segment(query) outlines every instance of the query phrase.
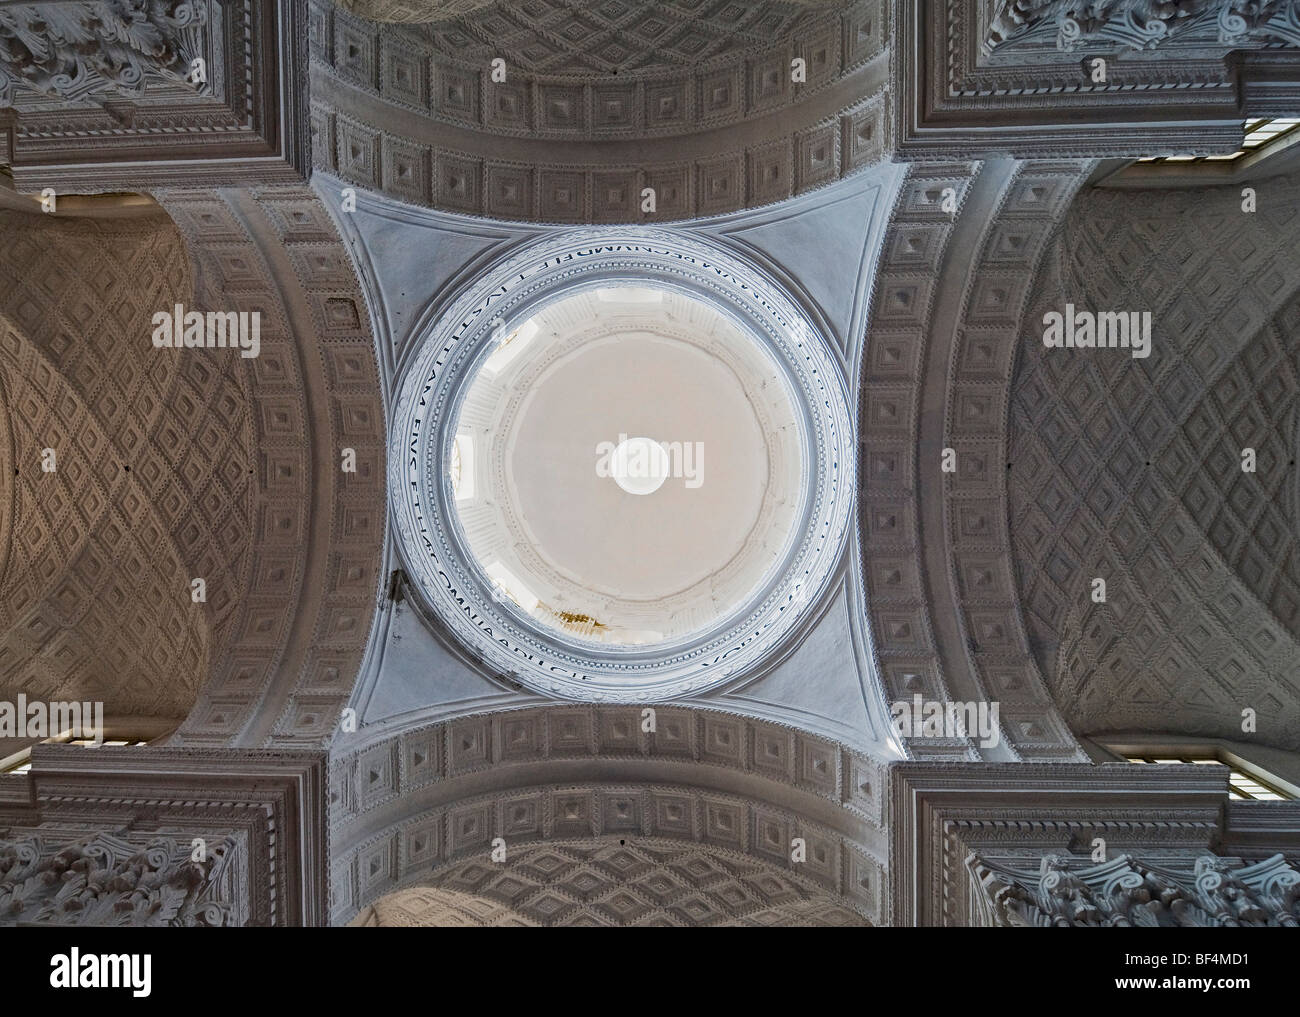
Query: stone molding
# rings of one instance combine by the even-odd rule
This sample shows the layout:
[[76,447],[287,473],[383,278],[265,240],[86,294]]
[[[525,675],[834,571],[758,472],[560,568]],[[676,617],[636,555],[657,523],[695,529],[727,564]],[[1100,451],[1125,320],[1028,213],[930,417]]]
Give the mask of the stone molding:
[[[98,924],[111,910],[121,924],[319,925],[324,921],[326,839],[325,756],[320,752],[262,752],[103,747],[92,750],[66,745],[37,745],[29,774],[0,779],[0,836],[10,847],[0,849],[0,899],[6,906],[0,923]],[[52,895],[35,884],[62,878],[64,886]],[[203,860],[194,857],[196,838],[204,844]]]
[[981,927],[1300,927],[1300,871],[1279,854],[1252,864],[1212,854],[1189,857],[1177,865],[1149,863],[1126,854],[1096,865],[1080,865],[1078,860],[1056,855],[1043,855],[1038,872],[989,862],[972,853],[966,864],[977,890],[973,893]]
[[1107,0],[1089,5],[1085,16],[1076,0],[998,0],[981,49],[985,56],[1054,35],[1057,49],[1067,53],[1085,47],[1098,48],[1117,45],[1137,51],[1169,46],[1174,43],[1195,44],[1207,38],[1231,47],[1277,43],[1300,46],[1300,4],[1293,0],[1175,0]]
[[[1224,826],[1228,771],[1226,767],[1134,764],[975,764],[901,763],[890,766],[891,870],[894,894],[893,924],[963,926],[978,923],[986,910],[977,898],[982,892],[966,864],[974,853],[986,864],[1037,869],[1044,854],[1072,857],[1079,866],[1087,866],[1100,837],[1110,860],[1127,854],[1153,865],[1181,865],[1214,851],[1228,832]],[[1259,858],[1288,848],[1256,843]]]
[[[749,265],[711,241],[667,229],[593,228],[554,234],[498,262],[430,327],[395,388],[388,466],[395,528],[409,577],[450,632],[497,673],[546,695],[618,702],[646,702],[692,695],[737,677],[761,663],[766,651],[789,637],[833,576],[846,544],[854,487],[850,465],[851,418],[833,348],[793,300]],[[507,331],[525,320],[539,303],[630,273],[685,291],[743,319],[788,380],[811,475],[800,497],[801,530],[786,543],[783,555],[741,605],[706,629],[634,654],[570,638],[544,628],[497,596],[462,539],[447,469],[458,400],[490,346],[497,319]]]
[[[1222,42],[1211,18],[1201,38],[1183,36],[1156,49],[1127,50],[1124,42],[1102,38],[1086,51],[1063,52],[1057,48],[1055,29],[988,48],[995,16],[1007,6],[990,2],[894,0],[896,125],[893,131],[900,154],[913,158],[959,158],[973,152],[1007,153],[1022,158],[1134,158],[1165,150],[1203,154],[1230,153],[1240,146],[1243,116],[1292,115],[1300,101],[1300,51],[1295,48],[1240,49],[1252,41],[1236,35]],[[1092,82],[1090,60],[1097,55],[1107,60],[1107,81]],[[1039,5],[1020,2],[1015,10],[1037,10]],[[1162,4],[1162,18],[1180,5]]]
[[[142,4],[125,0],[88,0],[76,3],[6,4],[0,26],[0,67],[9,65],[11,115],[0,123],[0,163],[10,164],[18,190],[36,192],[50,186],[61,192],[135,191],[188,185],[219,186],[302,181],[310,169],[308,98],[302,84],[307,74],[306,0],[203,0]],[[33,63],[23,56],[33,39],[43,35],[51,48],[50,69],[33,79]],[[125,46],[117,23],[128,7],[153,22],[158,33],[142,33],[134,13],[129,17],[139,38]],[[193,84],[182,79],[195,55],[205,60],[206,83]],[[126,52],[131,57],[120,70],[114,64]],[[56,92],[56,102],[32,84]],[[91,37],[88,43],[81,41],[81,28]]]
[[[990,758],[1086,759],[1060,717],[1029,650],[1014,578],[1002,560],[1011,544],[1007,529],[1006,410],[1028,281],[1086,171],[1086,164],[997,161],[981,164],[917,164],[909,171],[886,236],[874,294],[861,382],[861,489],[859,536],[877,667],[890,700],[999,702],[1005,751]],[[906,738],[914,758],[979,759],[984,751],[972,739]],[[956,450],[956,473],[940,474],[940,455],[944,447]],[[952,214],[943,211],[945,196],[954,204]]]
[[237,838],[228,836],[211,847],[211,855],[202,862],[193,860],[194,848],[172,837],[154,837],[142,846],[106,833],[93,834],[69,843],[53,842],[37,834],[15,841],[0,838],[0,924],[114,927],[219,926],[243,925],[247,917],[231,899],[245,873],[239,871]]
[[[322,746],[328,743],[358,673],[383,580],[379,573],[385,535],[384,418],[368,312],[350,261],[328,212],[313,192],[299,186],[248,191],[168,191],[159,197],[187,238],[196,280],[198,306],[261,312],[261,356],[248,360],[256,447],[262,451],[255,478],[252,543],[255,566],[236,607],[237,619],[195,706],[173,740],[181,745]],[[342,449],[356,450],[356,473],[342,472]]]
[[[416,23],[444,22],[489,6],[494,0],[338,0],[338,6],[360,17],[379,22]],[[815,8],[820,7],[843,6],[843,0],[789,0],[793,4]],[[699,17],[706,17],[708,12],[707,8]],[[551,25],[556,26],[553,18]]]
[[8,4],[0,12],[0,105],[12,105],[16,85],[72,104],[85,98],[99,103],[120,95],[143,95],[147,85],[165,81],[178,85],[186,84],[192,61],[203,53],[209,10],[206,3],[169,0],[149,5],[131,5],[120,0],[99,2]]

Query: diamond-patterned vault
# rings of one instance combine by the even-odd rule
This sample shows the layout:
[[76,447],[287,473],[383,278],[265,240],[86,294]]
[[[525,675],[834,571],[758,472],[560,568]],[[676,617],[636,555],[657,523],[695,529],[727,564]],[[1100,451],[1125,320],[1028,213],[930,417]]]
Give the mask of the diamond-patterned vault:
[[351,924],[361,926],[438,926],[453,927],[506,926],[624,927],[769,926],[837,927],[869,924],[850,905],[793,872],[754,858],[708,846],[642,839],[634,841],[609,839],[510,848],[504,861],[492,864],[475,858],[436,874],[428,885],[395,891],[363,910]]
[[517,2],[498,3],[443,17],[410,29],[411,36],[432,43],[438,51],[486,61],[498,56],[525,72],[576,76],[655,73],[683,69],[768,47],[776,40],[811,36],[826,26],[827,10],[849,6],[835,1],[814,5],[769,0],[753,3],[737,3],[732,0],[710,0],[700,4],[611,2],[592,4]]
[[[233,611],[247,568],[252,461],[249,412],[237,354],[219,359],[180,356],[151,346],[152,313],[190,302],[193,287],[183,238],[161,212],[133,219],[74,219],[0,210],[0,231],[7,241],[0,255],[0,385],[12,459],[12,495],[0,495],[6,550],[0,557],[0,696],[7,699],[101,701],[110,715],[181,719],[209,672],[211,655],[230,630]],[[206,580],[206,602],[191,600],[192,578]]]
[[[1294,244],[1300,181],[1281,177],[1271,183],[1277,200],[1258,214],[1242,214],[1237,189],[1129,194],[1093,190],[1074,208],[1050,257],[1026,322],[1010,411],[1010,518],[1026,622],[1040,665],[1062,709],[1081,733],[1132,730],[1253,738],[1292,749],[1300,744],[1300,514],[1297,507],[1297,436],[1300,419],[1300,256]],[[1152,310],[1151,357],[1134,360],[1127,351],[1044,349],[1037,322],[1067,301],[1090,310]],[[1106,578],[1106,602],[1092,601],[1093,579]],[[1257,734],[1242,727],[1247,708],[1259,719]],[[1255,470],[1242,469],[1245,449],[1254,450]]]

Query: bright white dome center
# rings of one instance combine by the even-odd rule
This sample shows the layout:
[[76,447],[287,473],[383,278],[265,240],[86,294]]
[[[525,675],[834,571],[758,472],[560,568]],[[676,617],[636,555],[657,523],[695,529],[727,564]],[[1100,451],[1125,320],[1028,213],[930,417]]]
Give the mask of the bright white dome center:
[[531,618],[577,638],[616,645],[647,645],[690,636],[745,601],[786,551],[797,512],[804,460],[793,403],[779,367],[753,336],[703,300],[673,290],[624,285],[581,291],[538,307],[526,321],[506,329],[463,398],[449,471],[467,543],[493,586]]
[[652,494],[660,488],[668,477],[671,469],[670,459],[662,444],[648,437],[632,437],[623,441],[615,448],[610,461],[610,474],[622,490],[630,494],[641,496]]

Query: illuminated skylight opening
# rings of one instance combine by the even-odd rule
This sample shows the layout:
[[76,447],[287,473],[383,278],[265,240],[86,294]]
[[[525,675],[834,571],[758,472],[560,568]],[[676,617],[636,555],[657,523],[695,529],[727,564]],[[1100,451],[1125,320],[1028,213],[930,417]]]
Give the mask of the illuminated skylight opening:
[[539,598],[515,575],[497,560],[485,566],[485,570],[499,594],[512,601],[531,614],[539,604]]
[[1259,778],[1247,773],[1230,763],[1226,763],[1214,756],[1189,756],[1167,757],[1145,756],[1127,756],[1128,762],[1139,763],[1168,764],[1216,764],[1229,766],[1229,796],[1235,800],[1274,801],[1290,800],[1292,796],[1281,791],[1265,778]]
[[499,375],[522,351],[528,343],[532,341],[539,331],[539,326],[530,319],[517,329],[505,334],[499,339],[497,349],[485,360],[484,369],[492,376]]
[[1300,118],[1250,118],[1243,122],[1244,138],[1240,149],[1233,153],[1207,156],[1183,155],[1138,158],[1139,163],[1153,164],[1219,162],[1230,162],[1261,150],[1285,138],[1293,138],[1300,129]]
[[476,495],[474,442],[471,436],[466,434],[459,434],[453,441],[450,474],[454,495],[458,501],[472,499]]
[[602,302],[613,303],[632,303],[659,304],[663,302],[664,292],[651,288],[631,286],[620,286],[615,287],[596,289],[596,299]]

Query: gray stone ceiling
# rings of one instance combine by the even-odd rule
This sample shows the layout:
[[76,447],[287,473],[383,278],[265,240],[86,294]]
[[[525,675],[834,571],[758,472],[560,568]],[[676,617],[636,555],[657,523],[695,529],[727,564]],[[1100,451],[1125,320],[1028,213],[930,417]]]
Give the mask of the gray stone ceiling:
[[565,3],[558,0],[514,0],[481,7],[465,15],[403,30],[411,39],[424,41],[437,52],[486,63],[495,57],[505,58],[508,65],[525,72],[581,77],[656,77],[711,68],[780,44],[823,36],[828,28],[838,30],[839,11],[852,5],[842,0],[813,7],[776,0],[740,4],[734,0],[706,0],[696,3],[607,1],[592,3]]
[[[1125,733],[1145,747],[1210,740],[1295,784],[1300,719],[1300,179],[1253,155],[1232,169],[1259,192],[1257,212],[1183,163],[1184,190],[1118,192],[1091,187],[1113,158],[1233,151],[1246,115],[1295,114],[1300,0],[1097,3],[1081,25],[1074,0],[907,3],[892,0],[313,0],[269,5],[260,19],[233,3],[206,5],[208,21],[170,24],[154,43],[80,36],[101,4],[0,4],[0,158],[19,192],[0,205],[0,698],[105,699],[110,713],[179,724],[170,751],[151,746],[107,772],[42,745],[4,808],[63,842],[97,825],[143,836],[162,819],[228,830],[234,813],[258,814],[233,848],[253,858],[239,884],[297,919],[376,925],[883,925],[926,912],[965,921],[968,857],[1082,854],[1099,830],[1121,851],[1217,849],[1234,829],[1251,850],[1295,836],[1295,803],[1226,802],[1223,768],[1090,765],[1086,737]],[[391,538],[387,477],[392,383],[467,287],[543,234],[629,223],[720,245],[796,302],[829,348],[824,380],[850,397],[853,506],[828,579],[790,628],[727,686],[653,705],[560,701],[512,682],[419,605]],[[138,344],[155,309],[180,302],[263,314],[258,360],[167,359]],[[1043,349],[1042,313],[1064,306],[1154,312],[1153,356]],[[886,721],[893,701],[999,704],[996,737],[896,735]],[[104,221],[80,215],[84,193],[124,190],[157,206]],[[257,797],[278,773],[297,786],[299,816]],[[39,216],[30,197],[49,183],[67,200],[58,216]],[[1082,48],[1114,49],[1109,77],[1088,78]],[[214,798],[203,782],[221,765],[248,775]],[[147,4],[150,32],[185,4]],[[207,581],[207,603],[189,602],[191,576]],[[208,61],[208,81],[185,80],[196,57]],[[58,473],[40,471],[43,448],[59,451]]]
[[665,3],[626,3],[619,0],[593,5],[580,0],[497,3],[492,0],[339,0],[339,6],[355,14],[378,22],[443,24],[450,23],[471,24],[489,7],[561,33],[581,14],[606,28],[621,28],[628,22],[667,18],[669,24],[679,24],[684,19],[696,25],[706,21],[750,23],[761,21],[768,23],[771,17],[788,18],[800,8],[820,8],[844,6],[847,0],[766,0],[756,3],[738,3],[733,0],[683,0]]
[[[343,925],[397,892],[419,887],[472,895],[483,910],[470,917],[487,923],[600,921],[608,924],[761,921],[777,916],[810,924],[884,924],[888,911],[888,776],[883,765],[846,747],[772,723],[752,721],[717,709],[661,707],[649,733],[637,707],[553,703],[544,707],[482,713],[375,739],[364,745],[335,746],[329,782],[332,921]],[[417,910],[444,906],[464,919],[463,909],[446,898],[420,903]]]
[[359,926],[440,927],[837,927],[864,926],[870,924],[848,904],[790,869],[707,845],[684,845],[638,838],[631,844],[612,839],[528,846],[510,852],[502,863],[464,862],[442,871],[427,885],[382,897],[350,924]]
[[[1124,729],[1242,737],[1242,709],[1256,710],[1262,742],[1294,748],[1300,744],[1300,530],[1296,465],[1300,394],[1300,254],[1294,242],[1300,219],[1300,180],[1291,177],[1260,182],[1258,213],[1243,213],[1239,188],[1146,193],[1084,192],[1049,254],[1024,326],[1010,412],[1010,516],[1017,576],[1035,657],[1072,727],[1086,733]],[[1042,314],[1068,301],[1080,307],[1153,310],[1151,357],[1134,360],[1124,351],[1048,350],[1041,344]],[[1107,579],[1107,602],[1093,603],[1090,584],[1096,576]],[[1242,449],[1256,449],[1256,471],[1243,471]]]
[[[772,274],[821,329],[847,392],[864,350],[871,267],[899,178],[898,167],[886,166],[800,198],[796,206],[750,213],[685,230],[671,242],[685,245],[711,244]],[[469,273],[489,278],[525,243],[562,232],[541,227],[509,227],[402,206],[383,196],[359,195],[356,211],[341,215],[356,232],[353,252],[366,285],[383,315],[375,330],[385,387],[394,386],[442,318],[456,319],[451,309]],[[781,632],[779,649],[758,666],[735,674],[709,698],[717,707],[795,725],[887,756],[895,752],[872,665],[860,584],[853,572],[851,553],[837,559],[824,596],[796,612],[802,620]],[[444,644],[461,645],[446,625],[433,624],[414,586],[403,603],[386,603],[353,701],[365,729],[357,737],[370,737],[378,727],[399,728],[485,709],[503,709],[537,701],[533,694],[504,680],[499,665],[468,664]],[[321,174],[317,182],[331,198],[337,184]],[[404,565],[394,540],[391,570]],[[416,248],[427,254],[419,261],[408,256]]]
[[[106,701],[110,712],[179,721],[192,706],[215,652],[231,633],[237,593],[249,564],[251,441],[249,401],[232,360],[211,367],[192,359],[164,358],[134,338],[149,335],[154,309],[192,302],[193,282],[182,238],[175,225],[157,210],[127,219],[57,218],[9,209],[0,210],[0,393],[0,458],[6,459],[0,481],[0,698]],[[187,590],[194,575],[205,575],[211,596],[205,605],[191,605]]]
[[[379,24],[323,0],[312,0],[310,9],[313,157],[317,168],[404,202],[509,221],[574,222],[663,222],[724,213],[771,203],[832,183],[880,160],[888,147],[885,93],[890,73],[884,0],[812,6],[784,3],[635,4],[617,0],[591,5],[538,0],[495,5],[435,24]],[[642,209],[645,188],[655,192],[654,209]]]
[[[176,738],[186,744],[322,744],[332,736],[358,665],[373,608],[384,528],[383,416],[364,304],[328,214],[310,189],[264,191],[257,200],[234,190],[167,191],[161,201],[59,198],[60,214],[42,215],[37,202],[4,194],[0,216],[0,418],[0,697],[102,702],[109,718],[185,722]],[[236,349],[170,352],[151,345],[155,314],[178,304],[187,310],[253,312],[260,315],[260,355],[245,360]],[[355,451],[358,472],[344,475],[335,466],[336,447]],[[203,579],[203,599],[191,598],[195,578]],[[47,447],[55,452],[51,470],[42,469]]]

